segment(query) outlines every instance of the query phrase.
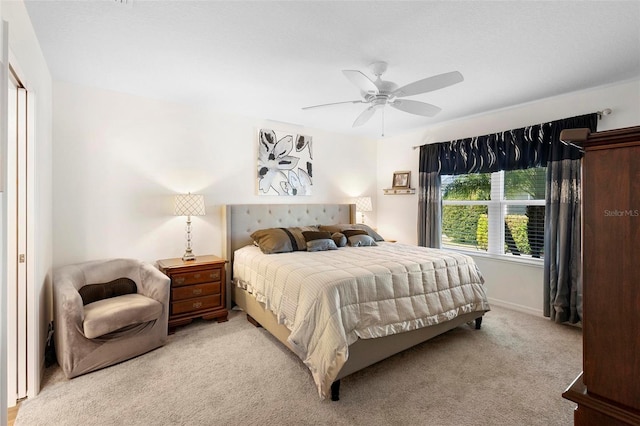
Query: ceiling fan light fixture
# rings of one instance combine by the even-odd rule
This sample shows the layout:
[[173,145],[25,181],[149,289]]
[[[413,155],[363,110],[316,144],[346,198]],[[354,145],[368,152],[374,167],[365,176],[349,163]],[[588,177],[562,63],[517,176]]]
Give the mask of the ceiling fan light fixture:
[[375,82],[378,89],[380,94],[381,93],[390,94],[394,92],[398,89],[398,85],[396,83],[388,81],[378,80]]
[[388,63],[384,61],[373,61],[369,66],[372,73],[374,76],[379,77],[386,72],[388,67]]

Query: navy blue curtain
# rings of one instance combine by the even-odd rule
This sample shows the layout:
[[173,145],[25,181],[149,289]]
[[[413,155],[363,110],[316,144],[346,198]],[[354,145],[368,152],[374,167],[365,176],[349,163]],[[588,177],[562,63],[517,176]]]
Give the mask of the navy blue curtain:
[[581,158],[580,149],[559,142],[559,135],[562,130],[572,128],[588,128],[594,131],[598,120],[597,114],[593,113],[502,132],[421,146],[420,154],[419,173],[437,172],[441,175],[453,175],[475,173],[483,173],[523,169],[534,167],[545,167],[549,161],[556,161]]

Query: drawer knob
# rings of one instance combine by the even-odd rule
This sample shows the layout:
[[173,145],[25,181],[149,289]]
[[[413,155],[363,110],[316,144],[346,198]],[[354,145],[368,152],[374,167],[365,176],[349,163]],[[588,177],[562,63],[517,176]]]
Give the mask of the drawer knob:
[[180,278],[176,278],[175,281],[176,284],[183,284],[185,282],[185,278],[181,277]]
[[194,302],[193,304],[193,308],[196,309],[201,308],[203,304],[201,303],[203,302]]
[[198,295],[202,294],[202,289],[198,288],[197,289],[193,289],[193,295]]
[[199,274],[194,274],[194,278],[196,278],[196,279],[201,277],[201,274],[197,273]]

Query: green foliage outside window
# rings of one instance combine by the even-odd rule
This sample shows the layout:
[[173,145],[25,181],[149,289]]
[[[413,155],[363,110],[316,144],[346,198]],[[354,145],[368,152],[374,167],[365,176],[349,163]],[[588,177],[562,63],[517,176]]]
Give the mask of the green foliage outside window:
[[[487,206],[463,206],[452,205],[448,206],[443,206],[442,225],[442,232],[447,244],[462,245],[476,247],[486,250],[486,246],[479,246],[477,239],[478,231],[478,222],[481,215],[487,216]],[[443,200],[490,200],[491,187],[490,174],[468,174],[470,175],[458,176],[455,180],[445,185],[442,197]]]
[[446,185],[443,192],[442,197],[443,200],[490,200],[491,185],[490,178],[490,174],[486,173],[482,174],[472,174],[459,176],[452,182]]
[[466,245],[476,247],[478,244],[476,238],[478,226],[478,220],[481,215],[487,215],[487,206],[443,206],[442,225],[442,231],[449,243]]
[[[532,254],[529,242],[528,232],[527,228],[529,220],[526,215],[517,215],[506,215],[505,220],[505,245],[504,250],[513,254],[525,254],[530,255]],[[478,248],[486,251],[488,247],[488,214],[483,214],[478,217],[476,239]]]
[[545,199],[546,183],[546,168],[539,168],[541,167],[509,171],[505,172],[505,199],[523,199],[523,195],[527,195],[531,199]]
[[476,237],[477,235],[477,244],[479,249],[486,251],[488,248],[488,214],[483,214],[478,217],[477,230]]
[[[485,251],[488,249],[488,206],[446,205],[443,207],[442,224],[442,231],[445,244],[469,246]],[[544,206],[532,205],[521,208],[521,212],[510,212],[505,217],[505,253],[511,253],[515,255],[526,254],[537,258],[542,256],[544,220]],[[504,173],[504,195],[506,200],[545,199],[545,168],[533,168],[531,169],[510,171]],[[442,200],[451,200],[490,201],[491,189],[491,173],[462,175],[449,182],[443,181]]]

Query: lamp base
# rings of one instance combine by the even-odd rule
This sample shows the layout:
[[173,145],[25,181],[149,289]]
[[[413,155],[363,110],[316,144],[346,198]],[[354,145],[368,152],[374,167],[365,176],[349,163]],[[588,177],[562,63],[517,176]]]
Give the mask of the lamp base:
[[196,256],[190,251],[186,251],[182,258],[183,261],[192,261],[196,259]]

